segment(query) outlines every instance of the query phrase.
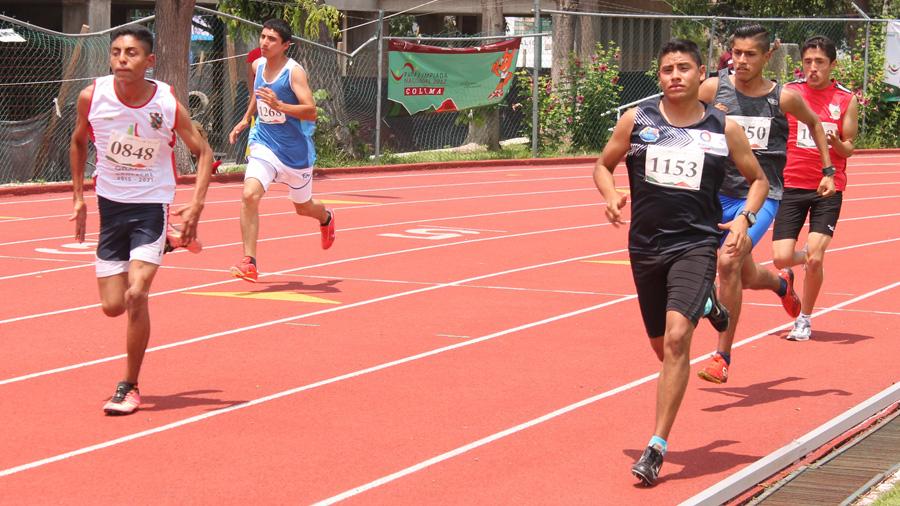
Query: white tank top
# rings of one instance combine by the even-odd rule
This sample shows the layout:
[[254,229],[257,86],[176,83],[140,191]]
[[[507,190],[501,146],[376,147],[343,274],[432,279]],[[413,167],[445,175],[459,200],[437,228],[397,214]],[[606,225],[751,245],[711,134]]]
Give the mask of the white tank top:
[[171,87],[163,82],[148,80],[156,85],[156,91],[149,101],[138,107],[132,107],[122,103],[117,96],[114,86],[114,75],[96,78],[88,118],[91,130],[91,137],[96,147],[97,159],[95,174],[97,195],[114,201],[126,203],[170,203],[174,200],[175,182],[175,171],[174,152],[177,103]]

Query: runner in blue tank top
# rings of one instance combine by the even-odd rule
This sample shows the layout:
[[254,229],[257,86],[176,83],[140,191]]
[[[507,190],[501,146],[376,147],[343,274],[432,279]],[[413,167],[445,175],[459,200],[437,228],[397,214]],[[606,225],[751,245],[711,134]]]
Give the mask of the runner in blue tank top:
[[297,214],[317,219],[320,224],[322,249],[329,249],[335,238],[334,215],[320,202],[312,199],[312,181],[315,152],[313,137],[317,115],[316,108],[305,70],[295,61],[287,57],[286,52],[291,44],[292,32],[288,24],[278,18],[264,22],[259,42],[262,57],[251,63],[254,76],[253,93],[243,119],[234,127],[229,136],[230,143],[234,144],[239,134],[249,126],[254,115],[257,119],[250,133],[248,164],[245,171],[240,220],[244,257],[230,269],[233,276],[255,283],[258,277],[256,259],[259,230],[259,203],[272,181],[290,186],[289,194]]
[[725,112],[728,117],[741,125],[769,182],[768,198],[758,213],[746,212],[747,186],[740,173],[733,169],[728,170],[720,194],[724,220],[739,219],[747,220],[752,244],[733,254],[718,253],[718,270],[720,281],[719,298],[729,312],[730,322],[725,331],[720,331],[717,352],[709,364],[698,373],[701,378],[716,383],[725,383],[728,378],[733,340],[741,309],[742,289],[772,290],[779,296],[786,311],[794,318],[800,311],[800,301],[793,288],[793,271],[783,268],[777,274],[754,262],[751,249],[765,234],[775,217],[783,191],[783,171],[786,160],[788,126],[785,113],[789,113],[808,125],[818,147],[823,166],[831,166],[825,132],[819,120],[799,94],[763,77],[763,70],[772,53],[768,31],[761,24],[738,27],[733,36],[732,53],[735,74],[723,73],[705,80],[700,88],[699,99]]
[[683,40],[674,40],[664,45],[659,54],[659,84],[664,96],[658,101],[647,101],[622,115],[594,170],[594,181],[606,201],[605,215],[615,227],[623,223],[621,213],[627,202],[626,195],[617,191],[612,172],[625,154],[632,200],[629,236],[629,255],[641,313],[652,349],[662,364],[657,391],[656,412],[653,437],[630,471],[646,485],[655,485],[667,448],[667,440],[686,389],[690,372],[690,345],[693,332],[705,309],[708,295],[713,292],[716,269],[716,252],[723,229],[730,232],[722,249],[727,253],[749,248],[748,223],[740,218],[723,223],[718,193],[727,172],[726,160],[732,160],[748,184],[747,211],[757,211],[764,201],[768,183],[739,125],[726,117],[722,112],[698,100],[698,89],[705,71],[697,44]]

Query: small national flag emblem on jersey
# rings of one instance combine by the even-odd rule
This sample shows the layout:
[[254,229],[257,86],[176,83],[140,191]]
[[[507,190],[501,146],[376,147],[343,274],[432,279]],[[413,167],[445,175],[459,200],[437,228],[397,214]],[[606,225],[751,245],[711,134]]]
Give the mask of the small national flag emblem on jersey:
[[156,130],[162,127],[163,119],[161,114],[157,112],[152,112],[149,116],[151,127]]
[[660,134],[658,129],[650,126],[646,126],[639,132],[639,136],[643,141],[648,143],[655,142],[660,138]]

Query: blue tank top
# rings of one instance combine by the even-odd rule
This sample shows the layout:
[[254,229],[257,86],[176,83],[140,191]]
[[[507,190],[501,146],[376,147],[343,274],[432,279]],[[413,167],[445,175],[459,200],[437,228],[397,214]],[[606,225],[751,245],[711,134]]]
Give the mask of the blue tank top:
[[[257,120],[250,133],[249,142],[264,145],[273,152],[282,163],[289,167],[299,169],[313,167],[316,157],[313,136],[315,129],[315,122],[298,119],[271,109],[261,100],[257,99]],[[253,89],[268,87],[277,95],[278,99],[287,104],[297,105],[299,101],[290,86],[290,77],[292,68],[301,66],[294,60],[290,58],[272,82],[265,82],[264,75],[266,63],[264,59],[257,68]]]

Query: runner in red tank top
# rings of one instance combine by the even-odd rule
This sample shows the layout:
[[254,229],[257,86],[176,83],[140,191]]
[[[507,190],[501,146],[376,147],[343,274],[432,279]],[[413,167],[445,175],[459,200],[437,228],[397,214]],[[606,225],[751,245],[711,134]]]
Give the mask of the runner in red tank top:
[[[806,271],[800,313],[787,340],[806,341],[811,337],[810,315],[823,282],[823,258],[834,232],[840,213],[843,191],[847,184],[846,169],[847,159],[854,151],[854,140],[857,134],[858,106],[855,94],[830,78],[836,63],[836,50],[832,41],[821,35],[807,39],[801,50],[802,64],[806,80],[790,83],[788,87],[800,93],[819,118],[826,132],[833,167],[820,168],[820,159],[806,127],[788,114],[790,133],[788,140],[787,161],[784,171],[784,193],[781,205],[775,219],[773,235],[773,256],[776,267],[782,268],[803,264]],[[808,214],[810,223],[806,246],[800,251],[795,250],[799,233],[806,221]]]

